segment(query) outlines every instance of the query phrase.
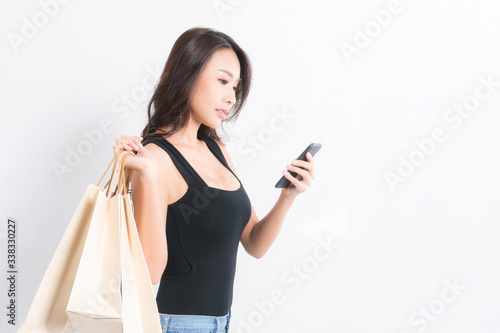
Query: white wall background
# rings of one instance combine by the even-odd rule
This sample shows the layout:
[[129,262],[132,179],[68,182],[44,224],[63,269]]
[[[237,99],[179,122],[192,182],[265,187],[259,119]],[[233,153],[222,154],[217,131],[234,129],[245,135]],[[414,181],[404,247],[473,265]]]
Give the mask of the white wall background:
[[[214,0],[206,1],[51,1],[1,1],[1,46],[2,152],[1,235],[0,332],[14,332],[24,320],[43,274],[89,182],[96,185],[113,155],[114,140],[122,134],[139,135],[144,125],[146,105],[176,37],[192,26],[209,26],[229,34],[247,51],[254,67],[254,80],[248,102],[236,125],[228,130],[234,140],[227,145],[249,196],[260,219],[270,211],[280,193],[274,186],[286,164],[311,142],[321,142],[324,146],[315,158],[317,176],[311,187],[297,198],[274,245],[262,260],[253,259],[240,245],[231,326],[232,332],[328,332],[351,333],[382,332],[498,332],[500,328],[500,246],[498,241],[500,210],[500,113],[500,4],[495,0],[273,1]],[[7,266],[6,227],[9,216],[18,219],[16,327],[7,324]],[[65,164],[70,151],[89,141],[85,133],[98,130],[102,120],[113,126],[68,172],[58,176],[53,163]],[[389,172],[402,177],[391,187],[385,176]],[[290,114],[278,122],[282,129],[270,129],[278,114]],[[315,249],[330,242],[334,245],[323,249],[315,257]],[[11,42],[15,38],[25,38],[18,44]],[[341,48],[354,52],[348,57]],[[35,30],[26,27],[36,22]]]

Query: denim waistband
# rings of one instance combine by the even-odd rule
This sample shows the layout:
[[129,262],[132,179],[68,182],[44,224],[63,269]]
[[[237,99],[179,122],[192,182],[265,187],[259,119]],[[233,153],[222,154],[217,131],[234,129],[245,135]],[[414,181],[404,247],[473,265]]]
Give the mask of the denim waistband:
[[161,313],[159,314],[161,323],[162,331],[167,333],[167,328],[175,330],[184,330],[186,331],[191,330],[195,331],[204,330],[213,330],[218,331],[226,327],[226,333],[228,331],[231,315],[231,310],[229,310],[228,314],[224,316],[189,315],[165,314]]

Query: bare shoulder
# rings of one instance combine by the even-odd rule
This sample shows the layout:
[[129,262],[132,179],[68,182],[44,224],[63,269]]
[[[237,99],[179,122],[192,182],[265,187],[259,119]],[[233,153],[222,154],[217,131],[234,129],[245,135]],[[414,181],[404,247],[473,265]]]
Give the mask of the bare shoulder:
[[169,154],[162,148],[154,143],[146,143],[144,147],[155,156],[159,167],[159,178],[160,192],[162,197],[162,210],[166,211],[167,205],[178,199],[178,192],[185,189],[181,187],[182,181],[182,177]]
[[178,171],[172,159],[168,153],[162,148],[155,144],[151,142],[152,143],[147,143],[144,147],[150,152],[154,155],[158,163],[160,174],[161,181],[166,184],[172,184],[174,180],[172,177]]
[[151,142],[151,143],[146,144],[144,147],[150,152],[154,155],[161,168],[172,166],[175,166],[169,154],[165,152],[166,151],[157,145]]

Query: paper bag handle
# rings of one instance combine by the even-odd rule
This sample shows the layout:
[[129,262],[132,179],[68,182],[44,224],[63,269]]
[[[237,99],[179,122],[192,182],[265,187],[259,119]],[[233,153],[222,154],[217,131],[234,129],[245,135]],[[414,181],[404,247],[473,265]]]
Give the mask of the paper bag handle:
[[[106,196],[109,198],[113,196],[119,192],[124,196],[128,191],[128,190],[132,176],[134,170],[129,168],[125,168],[125,161],[130,155],[135,156],[133,152],[120,149],[115,153],[113,158],[107,168],[97,185],[98,187],[110,168],[111,164],[113,164],[112,173],[110,178],[104,187],[102,188],[106,190]],[[110,197],[109,191],[112,187],[116,180],[117,184],[114,191],[112,192]]]

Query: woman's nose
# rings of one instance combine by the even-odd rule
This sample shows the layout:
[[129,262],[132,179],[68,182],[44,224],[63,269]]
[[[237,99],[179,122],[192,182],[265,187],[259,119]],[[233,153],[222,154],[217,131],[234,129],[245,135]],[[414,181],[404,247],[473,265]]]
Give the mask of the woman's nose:
[[230,91],[226,94],[225,101],[227,103],[233,105],[236,103],[236,98],[235,96],[236,94],[233,88],[231,87]]

